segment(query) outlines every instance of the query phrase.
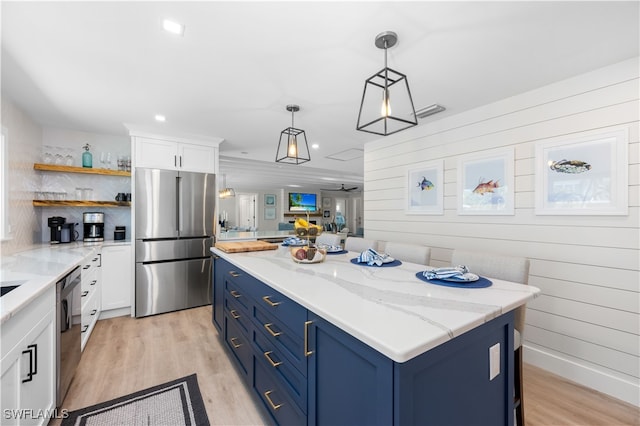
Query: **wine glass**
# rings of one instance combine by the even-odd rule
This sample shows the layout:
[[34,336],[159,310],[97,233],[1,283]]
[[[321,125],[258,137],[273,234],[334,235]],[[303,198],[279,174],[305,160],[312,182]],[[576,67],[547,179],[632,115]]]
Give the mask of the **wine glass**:
[[106,159],[107,169],[109,169],[110,171],[112,162],[112,157],[110,152],[107,152],[106,157]]
[[101,164],[103,169],[105,168],[104,166],[106,162],[106,154],[105,152],[101,152],[100,156],[100,160],[99,160]]

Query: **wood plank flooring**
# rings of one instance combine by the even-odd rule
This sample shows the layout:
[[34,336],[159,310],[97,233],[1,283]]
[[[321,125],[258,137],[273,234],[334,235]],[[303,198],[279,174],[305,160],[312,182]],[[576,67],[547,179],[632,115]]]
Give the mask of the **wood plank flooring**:
[[[86,347],[80,364],[62,407],[71,411],[118,397],[190,374],[196,373],[211,425],[261,425],[265,423],[248,392],[241,382],[219,341],[217,331],[211,322],[211,305],[177,312],[138,319],[122,317],[98,321]],[[640,412],[637,408],[573,383],[533,366],[525,365],[524,373],[525,393],[525,418],[528,426],[585,426],[640,425]],[[49,426],[58,426],[61,421],[52,419]]]

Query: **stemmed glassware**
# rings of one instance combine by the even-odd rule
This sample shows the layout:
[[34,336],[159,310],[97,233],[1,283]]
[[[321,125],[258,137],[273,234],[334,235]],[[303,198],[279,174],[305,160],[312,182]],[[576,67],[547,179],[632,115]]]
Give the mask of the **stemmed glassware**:
[[[111,154],[110,152],[101,152],[100,157],[100,163],[102,164],[102,168],[111,169],[111,165],[112,161]],[[106,168],[105,166],[106,163]]]

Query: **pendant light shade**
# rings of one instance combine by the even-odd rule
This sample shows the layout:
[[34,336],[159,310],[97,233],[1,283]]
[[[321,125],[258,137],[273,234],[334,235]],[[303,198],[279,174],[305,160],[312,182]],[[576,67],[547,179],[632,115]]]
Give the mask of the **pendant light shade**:
[[299,164],[310,161],[310,155],[307,141],[305,131],[294,127],[294,113],[300,110],[299,105],[287,105],[286,109],[291,112],[292,118],[292,122],[291,127],[286,128],[281,132],[276,157],[276,162]]
[[379,48],[384,50],[384,68],[366,80],[358,117],[357,130],[385,136],[395,133],[413,126],[417,125],[417,118],[406,75],[387,67],[387,49],[395,45],[398,39],[396,33],[388,31],[378,35],[375,40],[375,45]]
[[223,174],[223,189],[219,190],[219,198],[222,198],[220,199],[235,197],[235,190],[226,186],[226,176],[227,175]]

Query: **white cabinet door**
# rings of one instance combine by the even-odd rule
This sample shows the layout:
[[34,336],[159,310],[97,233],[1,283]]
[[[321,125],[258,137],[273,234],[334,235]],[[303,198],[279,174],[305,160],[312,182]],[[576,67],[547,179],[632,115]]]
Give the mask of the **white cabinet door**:
[[130,245],[119,245],[115,246],[106,246],[102,248],[102,278],[101,282],[102,298],[102,311],[123,308],[131,306],[132,281],[133,268],[132,270],[132,257]]
[[56,375],[55,364],[56,360],[55,319],[55,290],[53,287],[12,318],[2,325],[2,344],[12,347],[8,349],[4,348],[0,366],[1,376],[0,385],[1,425],[46,425],[55,407],[56,393]]
[[179,163],[180,169],[186,171],[212,173],[216,173],[215,160],[217,148],[210,146],[182,143],[179,146]]
[[176,142],[157,139],[134,137],[135,149],[135,167],[158,168],[168,170],[176,170],[179,168],[178,153],[178,145]]

